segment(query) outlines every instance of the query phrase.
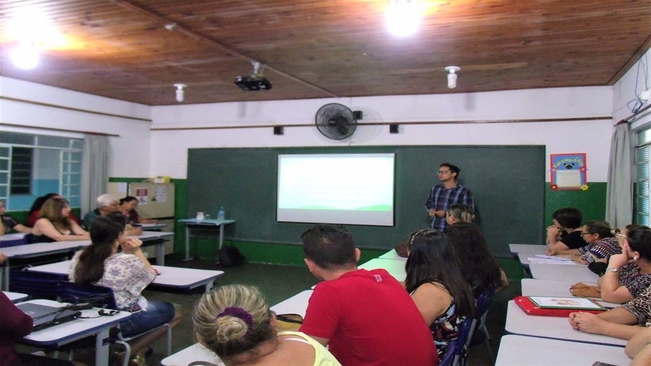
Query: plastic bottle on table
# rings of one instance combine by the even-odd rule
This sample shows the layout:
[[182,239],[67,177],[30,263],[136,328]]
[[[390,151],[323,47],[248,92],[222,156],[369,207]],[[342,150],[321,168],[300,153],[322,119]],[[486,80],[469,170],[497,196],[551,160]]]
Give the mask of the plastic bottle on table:
[[224,206],[221,206],[218,212],[217,216],[217,220],[225,220],[225,210]]

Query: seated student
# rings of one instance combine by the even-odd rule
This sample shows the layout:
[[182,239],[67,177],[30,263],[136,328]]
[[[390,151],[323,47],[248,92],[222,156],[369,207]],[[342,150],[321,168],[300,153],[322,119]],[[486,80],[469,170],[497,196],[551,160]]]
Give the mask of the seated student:
[[547,255],[553,255],[563,250],[572,249],[576,249],[588,245],[581,236],[581,231],[582,215],[581,211],[575,208],[563,208],[553,212],[553,224],[547,228]]
[[0,235],[4,235],[9,233],[12,229],[18,232],[25,233],[31,233],[31,228],[24,226],[14,219],[12,217],[4,215],[5,211],[4,203],[0,200]]
[[[105,216],[119,211],[119,202],[112,195],[108,194],[103,194],[98,197],[96,201],[97,203],[97,208],[94,210],[87,213],[84,217],[83,222],[83,226],[88,230],[96,218],[101,216]],[[127,228],[126,228],[128,236],[136,236],[142,234],[142,228],[135,228],[127,223]]]
[[[126,238],[124,216],[120,214],[112,214],[96,218],[91,226],[90,236],[92,241],[91,245],[76,253],[73,259],[69,275],[71,281],[80,284],[90,284],[107,287],[113,290],[118,309],[135,312],[127,320],[120,322],[120,327],[124,336],[132,336],[166,323],[173,327],[177,325],[181,319],[180,311],[176,310],[172,303],[160,301],[149,301],[140,293],[155,279],[157,272],[145,257],[141,249],[142,242],[135,238]],[[151,343],[167,332],[164,328],[158,331],[149,333],[133,341],[132,347],[137,358],[142,358],[147,345]],[[122,252],[118,253],[118,247],[122,247]]]
[[580,312],[576,312],[570,313],[568,320],[573,328],[587,333],[600,334],[629,340],[651,324],[651,287],[645,290],[634,299],[624,305],[599,314],[595,314]]
[[120,205],[119,210],[127,217],[128,223],[133,224],[154,224],[158,222],[157,220],[145,219],[140,216],[136,209],[138,205],[138,198],[131,196],[127,196],[124,198],[120,199],[119,203]]
[[453,248],[456,260],[467,283],[471,286],[475,299],[488,290],[493,290],[497,293],[505,289],[509,283],[506,275],[492,255],[487,245],[484,237],[481,231],[477,225],[470,223],[457,223],[446,228],[445,233]]
[[[40,211],[44,203],[49,199],[54,197],[57,198],[63,198],[62,196],[56,193],[49,193],[45,195],[37,198],[34,202],[30,209],[27,224],[27,226],[32,227],[34,226],[36,222],[40,217]],[[75,221],[78,224],[80,224],[80,220],[75,216],[73,212],[70,212],[69,216],[71,220]]]
[[624,303],[632,300],[651,285],[651,228],[641,225],[633,224],[625,227],[617,236],[622,253],[613,255],[609,258],[608,267],[603,276],[599,278],[598,285],[601,291],[601,298],[605,301],[617,303]]
[[195,307],[193,314],[194,331],[198,341],[217,355],[226,366],[237,365],[283,365],[310,366],[314,365],[331,366],[341,365],[325,347],[310,337],[300,332],[287,331],[277,332],[275,314],[270,311],[263,294],[255,287],[244,285],[226,285],[203,295]]
[[581,236],[587,245],[577,249],[570,249],[558,251],[553,255],[563,257],[567,257],[580,264],[587,265],[596,261],[602,260],[606,263],[611,255],[621,253],[621,249],[615,236],[617,231],[611,228],[609,223],[605,221],[591,221],[582,226]]
[[[436,346],[439,359],[443,358],[447,352],[449,342],[456,340],[459,334],[461,324],[468,317],[473,317],[475,310],[474,299],[470,286],[466,282],[456,261],[452,247],[447,238],[439,231],[432,229],[422,229],[411,234],[409,241],[409,254],[405,268],[406,273],[405,286],[429,327]],[[462,359],[464,363],[467,356],[464,352]]]
[[0,309],[2,309],[2,316],[0,316],[0,365],[13,366],[70,366],[75,365],[73,362],[29,354],[25,354],[17,353],[14,348],[14,340],[26,336],[32,332],[33,325],[32,318],[17,307],[11,301],[3,292],[0,292]]
[[324,345],[328,345],[330,352],[345,366],[368,365],[438,365],[438,357],[429,329],[418,309],[402,285],[383,268],[369,271],[356,268],[361,253],[354,245],[352,236],[342,226],[318,225],[301,234],[306,265],[312,274],[323,281],[317,285],[309,301],[305,318],[300,330]]
[[473,222],[475,219],[475,215],[473,211],[472,207],[462,204],[455,204],[450,206],[445,210],[446,214],[446,221],[448,225],[452,225],[456,223],[463,222]]
[[41,217],[35,224],[32,230],[32,234],[29,241],[33,243],[61,241],[88,240],[90,238],[88,233],[84,230],[76,223],[69,218],[70,210],[68,202],[62,198],[49,198],[43,205],[40,213]]
[[625,350],[625,352],[629,357],[634,359],[630,366],[646,366],[651,364],[651,327],[647,327],[633,336],[627,343]]

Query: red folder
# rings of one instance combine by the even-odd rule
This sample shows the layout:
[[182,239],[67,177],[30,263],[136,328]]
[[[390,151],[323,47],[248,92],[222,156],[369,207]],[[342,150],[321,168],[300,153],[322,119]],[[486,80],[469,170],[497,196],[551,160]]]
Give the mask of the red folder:
[[598,314],[608,309],[591,310],[566,308],[542,308],[538,306],[538,305],[531,301],[528,296],[519,296],[514,298],[515,303],[528,315],[541,316],[564,317],[568,317],[570,313],[577,312],[585,312],[589,313]]

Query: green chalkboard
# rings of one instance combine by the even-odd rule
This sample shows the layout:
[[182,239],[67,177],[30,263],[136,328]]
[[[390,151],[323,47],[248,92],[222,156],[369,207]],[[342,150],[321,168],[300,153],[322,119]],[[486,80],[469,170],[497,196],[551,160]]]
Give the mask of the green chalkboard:
[[494,254],[508,254],[508,243],[541,243],[543,239],[545,183],[545,146],[365,146],[358,147],[248,148],[226,148],[190,149],[188,154],[187,215],[192,218],[199,210],[215,217],[220,206],[226,206],[227,218],[238,220],[231,230],[235,240],[292,244],[300,242],[300,234],[312,224],[284,223],[276,222],[276,206],[277,158],[279,154],[357,153],[396,153],[395,199],[395,227],[348,226],[359,248],[393,248],[398,242],[406,240],[410,231],[429,226],[429,220],[424,205],[432,185],[438,183],[437,172],[440,163],[449,162],[460,167],[459,183],[473,191],[479,223]]

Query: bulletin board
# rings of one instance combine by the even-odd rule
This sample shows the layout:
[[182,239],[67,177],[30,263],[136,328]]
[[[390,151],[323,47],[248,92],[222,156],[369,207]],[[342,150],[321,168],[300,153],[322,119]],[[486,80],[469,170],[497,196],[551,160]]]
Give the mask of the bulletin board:
[[587,171],[587,162],[585,153],[564,153],[562,154],[550,154],[550,171],[551,177],[550,181],[552,190],[588,190]]

